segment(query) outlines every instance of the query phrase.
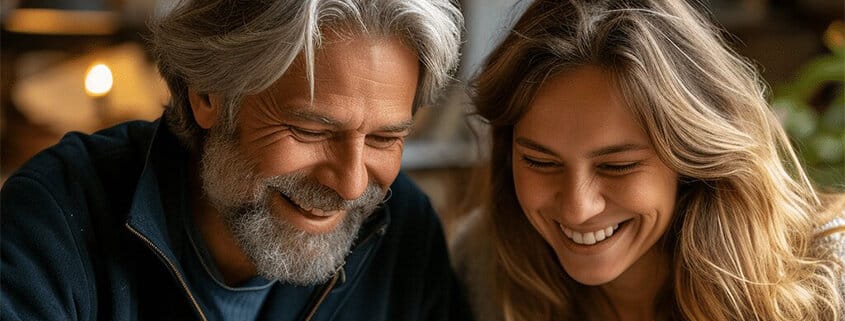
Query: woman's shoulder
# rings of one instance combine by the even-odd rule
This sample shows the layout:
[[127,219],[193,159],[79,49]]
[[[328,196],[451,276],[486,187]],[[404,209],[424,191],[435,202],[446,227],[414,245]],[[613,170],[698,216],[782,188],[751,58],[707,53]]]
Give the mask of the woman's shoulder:
[[449,240],[449,250],[455,272],[466,290],[476,320],[500,320],[494,304],[495,274],[495,254],[487,220],[483,209],[474,209],[456,221]]
[[816,236],[814,244],[819,250],[833,258],[838,259],[841,263],[845,264],[845,218],[839,216],[827,221],[816,229]]
[[845,194],[827,194],[821,196],[824,207],[819,216],[822,220],[820,225],[816,228],[815,233],[816,237],[814,242],[817,248],[837,259],[845,265]]
[[[455,222],[454,229],[449,240],[449,252],[456,272],[461,279],[466,283],[469,281],[484,281],[477,278],[480,276],[486,276],[491,274],[493,265],[493,248],[491,244],[491,239],[488,230],[485,226],[482,210],[475,209],[463,216]],[[477,282],[472,282],[466,286],[475,286]]]
[[838,275],[838,285],[840,297],[845,301],[845,212],[841,212],[819,226],[816,230],[813,250],[815,255],[819,258],[830,261],[835,264],[832,266],[834,275]]

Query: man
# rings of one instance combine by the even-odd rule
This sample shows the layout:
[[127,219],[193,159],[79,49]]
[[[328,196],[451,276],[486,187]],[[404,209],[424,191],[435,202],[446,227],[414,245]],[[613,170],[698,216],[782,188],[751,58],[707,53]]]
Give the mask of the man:
[[173,97],[162,118],[153,123],[130,122],[91,135],[69,134],[57,145],[41,153],[8,179],[2,191],[2,320],[430,320],[465,319],[465,306],[450,268],[439,222],[426,197],[399,171],[404,138],[409,134],[415,108],[432,102],[457,64],[462,15],[448,0],[301,0],[267,1],[197,0],[186,2],[152,25],[151,41],[160,68]]

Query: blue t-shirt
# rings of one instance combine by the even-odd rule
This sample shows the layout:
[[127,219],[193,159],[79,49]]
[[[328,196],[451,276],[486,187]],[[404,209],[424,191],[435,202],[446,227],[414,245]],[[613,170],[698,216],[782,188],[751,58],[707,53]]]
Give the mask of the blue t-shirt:
[[257,276],[241,285],[233,287],[226,285],[209,252],[202,237],[193,221],[189,218],[185,218],[185,231],[188,238],[180,261],[186,273],[186,278],[193,289],[197,299],[206,312],[210,321],[256,321],[268,294],[276,282]]

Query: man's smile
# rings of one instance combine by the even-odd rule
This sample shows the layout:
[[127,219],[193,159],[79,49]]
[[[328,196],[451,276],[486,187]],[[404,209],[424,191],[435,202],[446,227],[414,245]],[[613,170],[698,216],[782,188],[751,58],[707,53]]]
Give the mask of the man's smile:
[[[281,215],[285,220],[297,227],[311,234],[322,234],[333,230],[346,214],[345,210],[326,211],[318,208],[306,208],[299,205],[286,195],[278,191],[274,193],[280,196],[271,198],[271,208],[278,208],[277,215]],[[280,202],[273,201],[276,199],[282,200]]]

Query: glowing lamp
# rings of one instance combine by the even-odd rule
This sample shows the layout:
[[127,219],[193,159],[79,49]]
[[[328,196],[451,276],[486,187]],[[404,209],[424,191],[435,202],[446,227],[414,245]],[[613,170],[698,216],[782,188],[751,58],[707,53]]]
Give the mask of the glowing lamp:
[[104,64],[95,64],[88,69],[85,79],[85,90],[88,95],[94,97],[102,97],[108,94],[112,87],[113,83],[113,77],[110,68]]

